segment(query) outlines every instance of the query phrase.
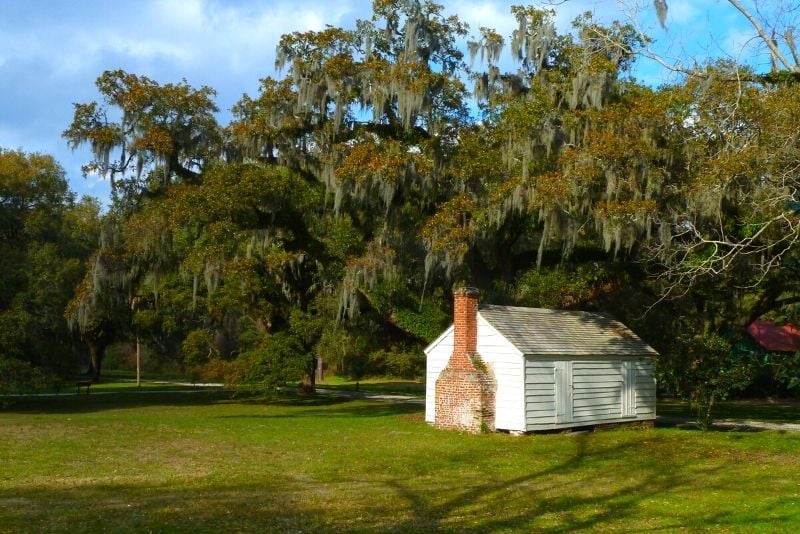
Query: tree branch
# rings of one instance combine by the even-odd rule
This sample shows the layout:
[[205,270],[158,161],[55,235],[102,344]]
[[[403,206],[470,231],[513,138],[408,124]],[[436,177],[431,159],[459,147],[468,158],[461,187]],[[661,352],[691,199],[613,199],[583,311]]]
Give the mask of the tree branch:
[[758,33],[763,42],[768,46],[774,58],[780,62],[789,71],[796,72],[800,72],[800,65],[793,65],[780,50],[777,46],[774,40],[767,35],[766,31],[756,18],[737,0],[727,0],[732,5],[746,17],[753,27]]

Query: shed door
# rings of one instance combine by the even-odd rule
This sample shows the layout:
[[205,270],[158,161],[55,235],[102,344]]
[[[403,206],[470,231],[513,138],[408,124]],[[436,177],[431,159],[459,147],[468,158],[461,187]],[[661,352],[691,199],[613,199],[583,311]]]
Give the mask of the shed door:
[[573,414],[573,421],[587,423],[611,419],[616,419],[625,415],[626,385],[629,381],[629,366],[621,361],[574,361],[573,366],[573,383],[574,387]]
[[554,365],[555,402],[556,408],[556,424],[573,422],[573,387],[572,362],[568,361],[555,361]]

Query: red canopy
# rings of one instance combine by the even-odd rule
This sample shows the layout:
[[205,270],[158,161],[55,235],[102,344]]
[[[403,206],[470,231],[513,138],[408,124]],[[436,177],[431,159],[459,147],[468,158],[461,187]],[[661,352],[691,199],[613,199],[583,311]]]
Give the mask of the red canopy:
[[795,352],[800,351],[800,329],[790,324],[786,324],[782,326],[778,326],[769,321],[755,321],[747,327],[747,331],[759,345],[768,351],[781,352]]

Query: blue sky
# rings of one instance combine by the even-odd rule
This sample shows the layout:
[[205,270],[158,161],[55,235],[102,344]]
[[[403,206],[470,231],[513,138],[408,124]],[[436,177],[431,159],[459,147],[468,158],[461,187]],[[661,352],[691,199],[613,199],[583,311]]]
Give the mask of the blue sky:
[[[71,152],[60,134],[71,122],[72,103],[97,99],[93,80],[105,70],[119,68],[165,83],[186,79],[192,86],[208,85],[218,91],[219,120],[225,124],[229,119],[229,108],[245,93],[256,95],[259,79],[274,74],[274,49],[281,34],[297,30],[321,30],[325,24],[351,26],[355,19],[369,17],[370,0],[287,1],[281,0],[113,0],[0,0],[0,147],[53,154],[65,169],[73,191],[107,200],[109,192],[108,183],[99,176],[82,177],[79,167],[90,159],[88,148]],[[576,15],[590,9],[606,22],[613,19],[633,21],[657,42],[652,46],[671,63],[681,57],[685,64],[693,58],[743,53],[752,61],[753,49],[745,47],[754,32],[726,0],[669,0],[668,32],[658,27],[651,0],[554,0],[559,27],[564,31]],[[474,29],[488,25],[509,36],[515,24],[508,7],[523,1],[461,1],[442,1],[448,13],[456,13]],[[636,75],[654,85],[669,80],[671,76],[655,63],[641,62]]]

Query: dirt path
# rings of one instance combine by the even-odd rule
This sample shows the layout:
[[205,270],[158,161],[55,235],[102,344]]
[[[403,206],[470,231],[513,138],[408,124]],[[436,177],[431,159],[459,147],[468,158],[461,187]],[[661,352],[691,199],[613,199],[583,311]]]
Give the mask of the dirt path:
[[[762,421],[739,419],[719,419],[714,421],[712,428],[731,430],[771,430],[783,432],[800,432],[800,423],[777,423]],[[686,417],[657,416],[657,423],[661,426],[673,426],[699,428],[695,419]]]

